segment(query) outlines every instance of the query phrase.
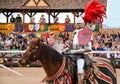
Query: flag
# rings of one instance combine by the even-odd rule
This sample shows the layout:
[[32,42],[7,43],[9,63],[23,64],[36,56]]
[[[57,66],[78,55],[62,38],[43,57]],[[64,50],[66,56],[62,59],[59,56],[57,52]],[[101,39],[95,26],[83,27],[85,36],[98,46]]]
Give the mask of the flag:
[[59,24],[59,30],[60,32],[64,32],[66,28],[66,25],[64,24]]
[[57,24],[54,24],[50,25],[50,31],[53,32],[58,31],[59,27],[59,25]]
[[15,30],[13,31],[18,32],[18,31],[21,32],[23,31],[23,24],[18,23],[16,24],[15,25]]
[[46,24],[40,24],[40,29],[39,27],[40,31],[40,32],[44,32],[48,31],[48,25]]
[[28,24],[24,24],[24,31],[27,32],[35,32],[34,25],[35,24],[30,24],[26,23]]
[[73,24],[66,24],[65,32],[73,32],[74,26]]
[[7,24],[7,29],[8,31],[12,31],[15,30],[15,24],[11,23]]
[[35,31],[39,31],[39,24],[34,24],[34,29]]

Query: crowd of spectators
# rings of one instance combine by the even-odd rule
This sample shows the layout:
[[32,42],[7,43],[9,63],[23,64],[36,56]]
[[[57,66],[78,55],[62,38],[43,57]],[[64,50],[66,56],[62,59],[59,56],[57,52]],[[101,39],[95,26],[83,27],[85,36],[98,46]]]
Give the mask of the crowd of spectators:
[[[27,46],[28,43],[29,45],[29,41],[32,41],[30,40],[36,37],[34,33],[30,33],[26,34],[22,32],[14,32],[12,33],[0,33],[0,50],[12,50],[16,49],[19,50],[25,50]],[[94,36],[94,39],[92,43],[93,43],[92,49],[96,51],[96,50],[99,51],[118,51],[120,48],[119,43],[120,45],[120,33],[115,34],[113,30],[111,34],[108,34],[105,32],[101,34],[102,33],[98,33],[98,34]],[[64,42],[69,40],[70,42],[72,39],[72,37],[70,37],[68,32],[61,32],[57,34],[57,37],[53,32],[47,33],[49,32],[44,32],[46,33],[41,34],[41,37],[42,41],[46,39],[47,39],[47,42],[50,38],[54,39],[55,42],[54,43],[57,41],[59,42],[57,43],[66,43]],[[61,41],[63,42],[60,42]]]
[[[30,33],[26,34],[22,32],[15,32],[11,33],[0,33],[0,50],[25,50],[27,46],[36,36],[34,33]],[[119,51],[120,49],[120,45],[119,47],[120,41],[120,33],[115,34],[113,30],[111,34],[108,34],[105,32],[101,34],[102,33],[99,33],[96,35],[94,37],[92,49],[95,51]],[[46,32],[42,34],[41,33],[40,39],[41,37],[41,41],[55,48],[55,43],[57,42],[59,43],[57,44],[62,43],[66,46],[62,46],[64,47],[62,48],[67,47],[66,44],[66,42],[69,48],[69,43],[71,43],[72,37],[71,38],[68,32],[61,32],[56,35],[55,33],[51,32],[50,33]]]
[[[120,51],[120,33],[118,33],[120,32],[116,33],[113,31],[109,34],[105,32],[103,33],[98,33],[94,38],[93,43],[93,47],[91,48],[95,51]],[[120,58],[120,53],[113,53],[107,52],[106,54],[106,58]],[[96,57],[98,55],[99,57],[100,54],[96,54]]]
[[27,40],[28,39],[24,38],[24,34],[23,34],[19,32],[20,33],[0,33],[0,50],[25,50],[27,45]]
[[[42,42],[49,45],[50,46],[54,48],[58,45],[55,45],[56,43],[61,44],[63,44],[63,49],[70,47],[72,43],[72,37],[70,37],[69,32],[60,32],[56,34],[52,32],[46,32],[41,34],[39,33],[35,34],[37,33],[31,33],[17,32],[14,32],[10,33],[0,33],[0,50],[25,50],[30,42],[33,40],[38,36],[40,37],[41,42]],[[120,49],[120,45],[119,47],[120,41],[120,33],[115,34],[112,30],[112,33],[110,34],[105,33],[107,32],[102,33],[98,33],[98,34],[94,36],[94,39],[92,43],[93,43],[92,49],[95,51],[119,51]],[[106,57],[109,58],[120,58],[120,53],[108,53],[110,52],[106,53]],[[11,54],[15,54],[15,56],[19,56],[22,54],[18,53],[13,53]],[[6,56],[8,55],[12,53],[9,53],[4,53],[5,57]],[[100,56],[100,54],[93,54],[96,56]]]
[[93,43],[93,50],[103,51],[107,50],[105,51],[118,51],[120,48],[119,49],[120,45],[119,47],[120,41],[120,33],[116,33],[118,34],[114,33],[114,32],[113,30],[111,34],[105,33],[107,32],[102,33],[98,33],[94,38]]

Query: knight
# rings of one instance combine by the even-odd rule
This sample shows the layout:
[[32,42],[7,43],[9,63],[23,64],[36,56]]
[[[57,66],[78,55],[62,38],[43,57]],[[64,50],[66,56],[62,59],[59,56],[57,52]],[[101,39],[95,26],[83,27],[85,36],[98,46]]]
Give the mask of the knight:
[[88,67],[91,66],[92,63],[91,62],[89,57],[87,53],[84,52],[90,52],[92,49],[92,43],[93,37],[92,33],[95,28],[95,23],[94,25],[95,20],[99,21],[100,25],[103,21],[103,17],[106,17],[105,8],[105,7],[102,3],[97,0],[93,0],[86,6],[85,11],[85,13],[83,17],[79,16],[78,18],[77,16],[77,20],[75,26],[76,29],[74,30],[73,43],[73,50],[71,50],[67,53],[70,54],[71,54],[75,56],[77,55],[76,64],[77,62],[77,70],[78,80],[78,84],[83,84],[83,82],[85,71],[84,65],[86,64]]
[[[88,63],[87,63],[88,65],[86,66],[92,66],[90,65],[91,63],[90,59],[87,53],[83,53],[86,51],[90,52],[92,49],[92,43],[93,37],[92,32],[95,28],[95,25],[92,25],[88,23],[86,24],[85,25],[84,21],[80,15],[78,18],[77,16],[77,24],[76,22],[75,27],[76,29],[74,30],[73,45],[73,50],[71,50],[67,53],[74,54],[76,57],[77,55],[77,61],[76,59],[77,67],[78,82],[78,84],[82,84],[83,83],[84,75],[85,70],[84,72],[85,59],[86,60],[87,58]],[[78,55],[79,54],[81,55]]]

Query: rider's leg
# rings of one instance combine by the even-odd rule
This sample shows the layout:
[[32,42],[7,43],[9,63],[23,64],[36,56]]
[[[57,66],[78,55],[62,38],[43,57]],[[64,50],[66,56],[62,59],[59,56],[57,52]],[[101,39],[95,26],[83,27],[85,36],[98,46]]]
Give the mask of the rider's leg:
[[84,59],[77,59],[77,64],[78,76],[78,84],[83,84],[84,74],[84,66],[85,62]]

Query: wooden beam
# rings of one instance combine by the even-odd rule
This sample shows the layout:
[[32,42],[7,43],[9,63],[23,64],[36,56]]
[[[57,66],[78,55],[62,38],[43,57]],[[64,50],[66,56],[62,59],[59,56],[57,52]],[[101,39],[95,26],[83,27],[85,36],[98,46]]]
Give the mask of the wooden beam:
[[23,19],[22,23],[25,23],[25,16],[29,10],[19,10],[22,15],[23,15]]
[[50,16],[51,12],[49,10],[48,12],[48,20],[49,26],[51,24],[50,20]]
[[26,13],[29,17],[30,17],[34,16],[37,12],[30,12]]
[[2,12],[6,17],[7,20],[6,21],[8,24],[9,16],[14,12]]
[[52,13],[51,11],[50,15],[54,18],[57,16],[59,16],[57,15],[61,12],[54,12]]

